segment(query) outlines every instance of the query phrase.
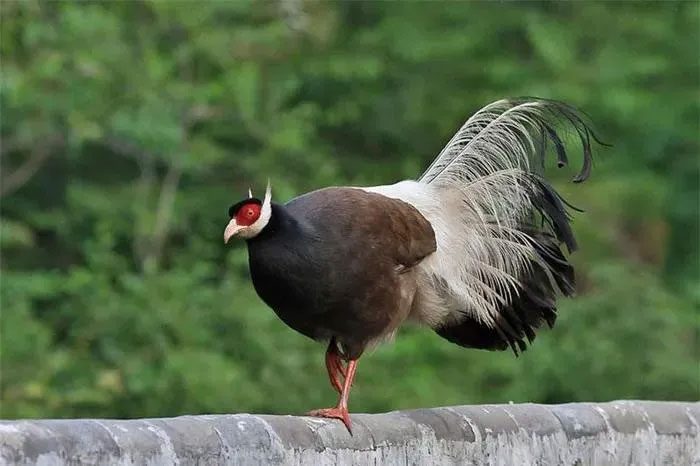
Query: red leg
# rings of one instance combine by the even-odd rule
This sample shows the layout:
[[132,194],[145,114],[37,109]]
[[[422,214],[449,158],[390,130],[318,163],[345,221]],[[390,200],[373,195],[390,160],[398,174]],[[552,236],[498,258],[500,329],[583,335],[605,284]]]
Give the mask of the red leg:
[[327,349],[325,357],[325,362],[331,386],[340,394],[342,391],[342,384],[339,378],[339,373],[345,378],[345,372],[338,354],[334,339],[332,339]]
[[340,356],[339,353],[335,353],[336,356],[335,361],[336,369],[342,376],[344,380],[346,376],[347,376],[345,367],[343,361]]
[[338,404],[335,408],[330,408],[315,410],[308,413],[308,415],[316,417],[335,418],[341,420],[352,435],[351,421],[348,409],[348,405],[349,393],[356,373],[357,359],[353,359],[349,361],[347,368],[347,372]]

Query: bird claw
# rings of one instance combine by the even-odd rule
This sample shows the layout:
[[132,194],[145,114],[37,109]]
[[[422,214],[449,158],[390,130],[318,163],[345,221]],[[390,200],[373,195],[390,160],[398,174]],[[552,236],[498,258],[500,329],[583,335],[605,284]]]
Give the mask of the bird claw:
[[308,412],[307,415],[313,417],[330,418],[337,419],[341,420],[347,429],[352,436],[352,429],[350,416],[348,410],[345,408],[337,408],[327,408],[315,410]]

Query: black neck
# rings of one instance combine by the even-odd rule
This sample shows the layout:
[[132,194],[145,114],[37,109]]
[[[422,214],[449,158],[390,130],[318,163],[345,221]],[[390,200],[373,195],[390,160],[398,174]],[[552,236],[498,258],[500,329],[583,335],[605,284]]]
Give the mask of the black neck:
[[259,234],[254,237],[246,241],[250,244],[261,241],[275,236],[283,232],[289,232],[298,230],[302,230],[300,224],[284,206],[273,202],[271,205],[271,215],[267,225],[262,230]]

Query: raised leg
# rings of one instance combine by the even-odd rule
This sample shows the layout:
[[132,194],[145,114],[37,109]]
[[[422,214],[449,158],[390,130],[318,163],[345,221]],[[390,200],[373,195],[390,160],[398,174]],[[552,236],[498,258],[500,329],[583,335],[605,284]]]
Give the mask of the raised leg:
[[340,394],[342,391],[343,381],[346,375],[346,372],[339,354],[338,351],[335,339],[333,338],[330,342],[325,355],[325,362],[331,386]]
[[351,421],[348,409],[348,405],[349,395],[356,371],[357,359],[353,359],[348,362],[347,372],[339,399],[338,404],[335,408],[330,408],[315,410],[308,413],[309,416],[329,418],[335,418],[341,420],[352,435]]

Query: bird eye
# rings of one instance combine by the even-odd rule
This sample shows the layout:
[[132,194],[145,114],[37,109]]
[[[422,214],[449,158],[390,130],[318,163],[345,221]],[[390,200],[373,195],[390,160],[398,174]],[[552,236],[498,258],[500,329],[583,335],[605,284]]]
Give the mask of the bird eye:
[[248,217],[252,217],[254,214],[255,213],[251,210],[248,210],[247,213]]

